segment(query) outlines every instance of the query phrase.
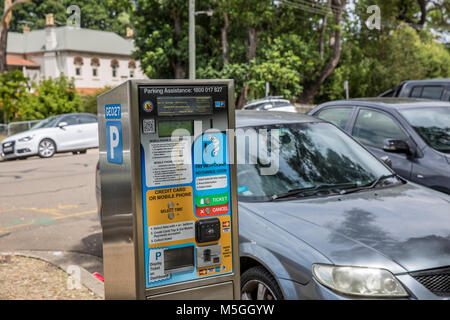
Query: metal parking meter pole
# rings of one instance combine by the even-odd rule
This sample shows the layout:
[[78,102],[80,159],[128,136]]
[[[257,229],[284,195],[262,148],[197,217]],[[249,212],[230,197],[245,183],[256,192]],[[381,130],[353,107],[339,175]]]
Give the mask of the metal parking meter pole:
[[196,59],[195,26],[195,0],[189,0],[189,79],[194,80],[192,79],[196,79]]
[[103,233],[103,253],[105,288],[105,298],[110,299],[240,299],[238,236],[237,195],[235,137],[229,134],[229,129],[235,129],[234,103],[234,86],[232,80],[131,80],[99,96],[98,101],[99,147],[101,191],[101,214]]

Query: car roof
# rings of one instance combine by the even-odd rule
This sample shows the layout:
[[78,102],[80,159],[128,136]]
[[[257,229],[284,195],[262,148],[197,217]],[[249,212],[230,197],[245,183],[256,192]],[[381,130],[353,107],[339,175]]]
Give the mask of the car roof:
[[281,96],[270,96],[268,97],[262,98],[249,101],[245,106],[247,106],[255,104],[262,103],[266,101],[277,101],[290,102],[289,100],[284,98]]
[[298,123],[319,122],[323,122],[322,120],[314,118],[314,117],[299,113],[294,113],[271,111],[264,111],[242,110],[236,110],[236,127],[248,127],[270,125],[282,124],[287,123]]
[[335,105],[343,106],[344,105],[356,105],[376,107],[380,107],[386,109],[407,109],[412,108],[435,107],[450,107],[450,102],[448,102],[437,100],[406,98],[379,97],[378,97],[373,98],[360,98],[354,99],[333,101],[322,104],[320,107]]
[[402,81],[402,84],[410,83],[413,84],[417,84],[421,83],[426,84],[431,83],[429,84],[437,83],[441,83],[450,82],[450,78],[444,78],[442,79],[434,79],[416,80],[408,80]]

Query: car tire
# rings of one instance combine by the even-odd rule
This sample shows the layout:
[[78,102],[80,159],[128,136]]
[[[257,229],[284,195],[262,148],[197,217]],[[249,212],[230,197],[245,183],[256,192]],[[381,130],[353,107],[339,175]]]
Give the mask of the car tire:
[[77,155],[78,153],[78,151],[72,151],[73,156],[74,155]]
[[48,139],[46,138],[41,141],[38,146],[38,153],[39,157],[44,158],[49,158],[53,156],[56,152],[56,146],[54,142],[50,139]]
[[82,154],[86,154],[87,152],[87,150],[80,150],[79,153]]
[[253,267],[244,272],[241,276],[241,300],[282,300],[283,296],[281,291],[275,279],[265,268],[261,266],[256,266],[258,267]]

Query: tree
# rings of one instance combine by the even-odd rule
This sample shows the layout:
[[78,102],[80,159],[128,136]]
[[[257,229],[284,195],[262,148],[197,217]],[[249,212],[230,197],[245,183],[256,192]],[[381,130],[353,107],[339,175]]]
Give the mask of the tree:
[[23,120],[43,119],[55,115],[66,113],[78,112],[82,111],[81,103],[81,99],[74,86],[73,80],[67,79],[64,75],[60,75],[60,77],[53,79],[44,79],[38,84],[34,84],[35,94],[28,95],[26,102],[22,104],[22,108],[20,110]]
[[79,0],[75,1],[71,0],[34,0],[17,8],[11,22],[11,31],[22,32],[22,28],[26,25],[32,30],[36,30],[44,28],[46,22],[45,15],[51,12],[54,16],[56,26],[65,26],[68,18],[74,13],[68,13],[66,9],[75,3],[80,9],[80,17],[81,27],[90,29],[110,31],[117,33],[123,36],[126,34],[126,27],[130,25],[129,17],[133,8],[132,2],[125,0]]
[[0,22],[0,73],[6,72],[7,68],[6,54],[7,46],[7,35],[9,30],[12,14],[12,10],[19,5],[32,1],[30,0],[15,0],[13,3],[12,0],[5,0],[5,4],[2,16]]
[[0,109],[2,110],[3,122],[6,124],[15,119],[21,116],[20,111],[24,104],[24,99],[28,93],[26,85],[28,79],[23,76],[22,72],[16,70],[16,71],[0,73]]
[[183,0],[162,0],[158,1],[140,1],[137,8],[134,12],[133,19],[136,31],[135,38],[135,43],[138,48],[135,53],[135,58],[140,59],[145,73],[151,78],[185,78],[187,73],[188,57],[188,30],[187,1]]
[[320,87],[327,79],[332,73],[339,63],[341,52],[342,28],[342,17],[346,4],[346,0],[332,0],[331,5],[336,9],[332,10],[334,19],[334,32],[331,57],[329,58],[328,62],[320,71],[319,75],[313,80],[309,80],[305,83],[305,87],[302,93],[299,98],[299,101],[303,103],[312,104],[316,95],[318,94]]

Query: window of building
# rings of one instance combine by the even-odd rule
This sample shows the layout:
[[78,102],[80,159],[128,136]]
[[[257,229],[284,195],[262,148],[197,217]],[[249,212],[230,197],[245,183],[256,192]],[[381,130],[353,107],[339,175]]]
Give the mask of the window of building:
[[74,57],[75,75],[77,76],[81,76],[82,74],[82,67],[84,63],[82,57]]
[[114,58],[111,62],[112,73],[112,77],[115,78],[119,77],[118,76],[118,72],[119,62],[115,59]]
[[100,62],[99,59],[94,57],[94,58],[91,59],[92,75],[94,77],[98,77],[98,67],[100,66]]
[[385,139],[393,139],[407,141],[408,137],[395,120],[388,115],[374,110],[363,109],[359,111],[353,130],[353,136],[358,139],[361,143],[380,148],[383,147]]
[[129,78],[134,78],[135,73],[136,65],[135,61],[129,61],[128,65],[129,71]]

